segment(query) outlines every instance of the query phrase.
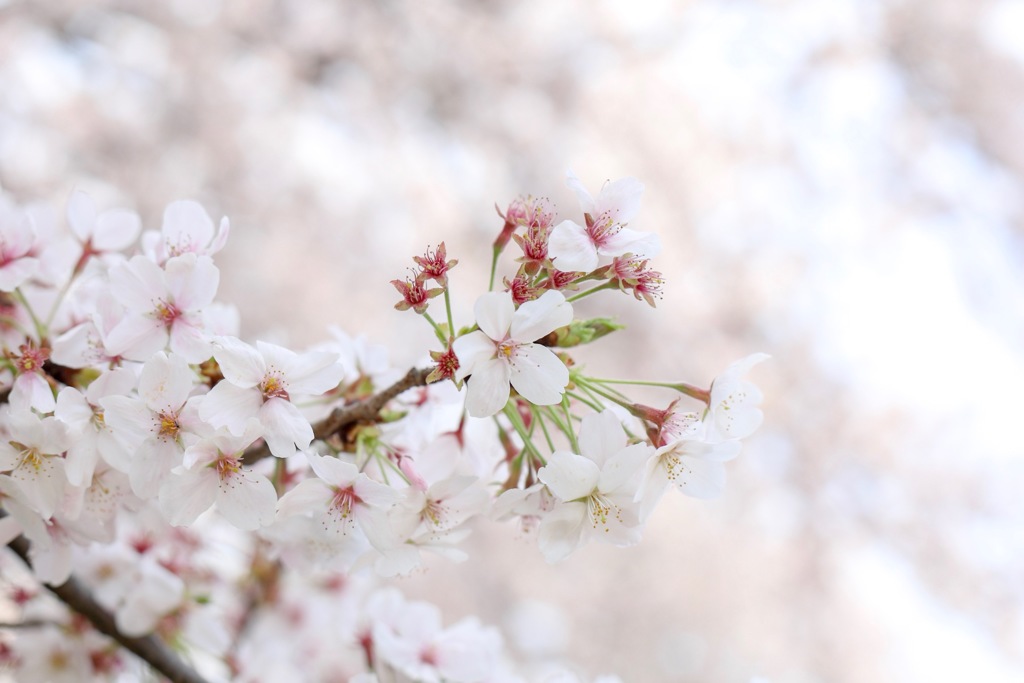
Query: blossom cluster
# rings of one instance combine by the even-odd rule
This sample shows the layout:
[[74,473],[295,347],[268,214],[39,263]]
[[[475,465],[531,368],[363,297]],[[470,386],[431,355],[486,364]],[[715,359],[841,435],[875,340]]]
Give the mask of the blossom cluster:
[[[404,373],[388,364],[384,350],[336,329],[324,343],[303,351],[239,339],[236,309],[216,300],[220,274],[213,257],[228,244],[229,222],[214,223],[198,203],[180,200],[167,206],[160,229],[144,230],[138,215],[125,209],[99,210],[84,192],[72,195],[63,220],[38,206],[20,207],[0,194],[0,386],[6,387],[0,414],[0,535],[5,544],[26,538],[33,580],[56,586],[74,576],[88,587],[126,638],[153,634],[211,662],[206,675],[248,680],[460,681],[575,680],[570,673],[524,672],[506,661],[498,632],[471,619],[445,628],[435,608],[374,587],[368,577],[406,575],[423,565],[425,552],[461,562],[474,519],[516,520],[535,535],[542,556],[555,563],[591,541],[623,546],[636,543],[655,504],[673,484],[686,495],[709,498],[725,488],[725,465],[761,422],[760,392],[745,376],[763,353],[735,362],[704,390],[688,384],[594,378],[573,361],[578,348],[622,328],[608,318],[577,319],[572,303],[605,290],[620,290],[655,306],[664,278],[649,266],[661,248],[657,236],[627,226],[637,214],[643,185],[631,178],[607,183],[595,198],[571,172],[568,181],[580,200],[582,217],[557,222],[547,201],[529,197],[512,202],[493,246],[490,286],[475,302],[473,324],[456,326],[451,311],[454,266],[443,243],[418,258],[411,278],[393,281],[402,298],[395,308],[424,316],[440,343],[431,368]],[[59,611],[30,581],[10,584],[10,600],[37,629],[0,644],[0,659],[27,680],[113,679],[127,664],[122,652],[72,613]],[[693,410],[651,408],[632,401],[621,389],[629,384],[653,384],[694,401]],[[520,250],[515,269],[494,289],[500,257],[513,242]],[[445,313],[440,323],[429,313],[443,298]]]

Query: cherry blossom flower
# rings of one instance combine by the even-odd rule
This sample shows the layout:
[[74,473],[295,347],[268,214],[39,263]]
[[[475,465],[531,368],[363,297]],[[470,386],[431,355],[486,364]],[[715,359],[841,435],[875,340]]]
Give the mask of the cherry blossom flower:
[[641,468],[654,451],[649,445],[641,443],[629,445],[620,421],[613,412],[606,410],[583,418],[579,438],[580,455],[565,451],[556,451],[536,475],[560,502],[541,521],[539,540],[541,552],[550,563],[559,561],[590,540],[623,546],[639,542],[642,522],[634,497],[638,487]]
[[336,352],[312,351],[301,354],[259,340],[254,348],[233,337],[219,337],[214,346],[214,355],[226,380],[220,382],[204,397],[199,406],[199,417],[216,428],[224,427],[236,434],[243,433],[250,419],[257,418],[268,446],[275,456],[287,457],[309,446],[313,438],[313,432],[309,423],[292,401],[292,395],[319,395],[336,388],[344,373]]
[[17,375],[12,388],[10,399],[12,405],[19,405],[32,408],[42,413],[52,412],[55,407],[54,391],[44,371],[44,364],[49,358],[50,352],[49,348],[37,346],[32,340],[19,346],[19,354],[11,354],[12,361],[17,371]]
[[82,245],[82,253],[74,269],[75,273],[79,272],[90,257],[107,252],[119,251],[131,245],[137,238],[141,229],[140,217],[133,211],[122,209],[112,209],[97,213],[95,204],[90,196],[79,189],[74,192],[67,205],[67,219],[73,233]]
[[322,527],[328,541],[338,544],[360,544],[367,541],[379,550],[385,551],[397,544],[387,524],[386,511],[396,503],[401,494],[395,489],[372,480],[351,463],[336,458],[303,452],[316,476],[305,479],[282,496],[278,504],[278,514],[283,517],[298,515],[309,515]]
[[708,424],[707,438],[711,441],[718,441],[744,438],[755,432],[763,420],[763,414],[759,406],[764,395],[757,386],[742,378],[751,368],[769,358],[768,354],[756,353],[733,363],[712,382],[708,412],[704,419]]
[[106,421],[132,448],[135,454],[127,461],[110,463],[129,473],[132,490],[140,497],[149,498],[158,494],[161,482],[172,469],[182,464],[184,450],[198,440],[199,422],[194,401],[189,401],[196,377],[182,356],[158,352],[144,365],[139,379],[138,396],[111,395],[100,399]]
[[175,526],[188,526],[211,507],[215,507],[222,517],[241,530],[254,530],[271,523],[274,519],[277,495],[273,485],[266,477],[255,473],[240,464],[244,451],[258,436],[258,426],[254,425],[239,437],[225,432],[198,442],[184,453],[184,464],[188,469],[166,480],[160,488],[159,499],[160,509],[169,523]]
[[108,334],[105,341],[108,353],[143,362],[155,353],[168,347],[192,363],[199,363],[211,357],[211,347],[203,326],[202,309],[213,301],[219,282],[219,271],[209,257],[187,253],[169,259],[162,268],[144,256],[136,256],[126,263],[111,268],[109,275],[112,293],[127,310],[123,319]]
[[635,498],[641,505],[641,517],[646,518],[660,499],[666,489],[673,484],[684,494],[698,498],[715,498],[724,491],[726,480],[725,462],[734,458],[739,454],[741,446],[739,440],[710,442],[706,439],[708,423],[701,421],[696,412],[673,416],[664,432],[667,443],[658,449],[645,465],[642,481]]
[[475,417],[487,417],[500,411],[508,401],[511,385],[527,400],[537,405],[550,405],[559,402],[569,379],[568,369],[551,350],[534,342],[558,328],[569,324],[573,317],[572,307],[560,292],[549,291],[536,300],[525,303],[516,310],[511,297],[507,293],[493,292],[482,295],[477,301],[474,310],[479,329],[455,340],[453,348],[461,364],[455,376],[458,381],[470,376],[466,405],[468,413]]
[[230,232],[230,223],[224,216],[215,232],[213,222],[201,204],[191,200],[180,200],[171,203],[165,208],[161,231],[147,231],[142,238],[144,252],[156,263],[162,264],[173,257],[188,254],[212,256],[224,247]]
[[585,188],[573,172],[569,171],[567,175],[567,185],[576,192],[585,216],[585,226],[581,226],[570,220],[563,221],[552,229],[548,247],[548,255],[559,270],[589,272],[598,267],[601,257],[616,257],[630,253],[637,257],[654,257],[660,252],[660,241],[656,234],[639,232],[624,226],[637,213],[644,186],[637,179],[629,177],[605,184],[596,200]]
[[36,238],[31,217],[0,194],[0,291],[9,292],[14,290],[35,274],[40,269],[40,260],[32,253]]
[[0,477],[0,489],[19,500],[37,513],[44,519],[49,519],[58,508],[67,485],[63,455],[68,446],[68,437],[65,425],[52,417],[40,418],[28,410],[9,412],[8,433],[5,439],[0,441]]

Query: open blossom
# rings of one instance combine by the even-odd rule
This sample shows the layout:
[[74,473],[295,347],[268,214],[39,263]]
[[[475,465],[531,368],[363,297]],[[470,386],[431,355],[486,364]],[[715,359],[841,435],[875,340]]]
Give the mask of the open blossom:
[[162,225],[160,232],[148,231],[142,236],[143,250],[153,261],[162,264],[171,258],[189,253],[211,256],[220,251],[226,243],[230,230],[229,222],[226,217],[222,218],[216,232],[213,222],[203,207],[197,202],[190,200],[180,200],[171,203],[165,208]]
[[199,422],[193,402],[189,402],[195,378],[194,374],[182,357],[159,352],[144,365],[139,381],[138,396],[114,395],[101,399],[105,422],[133,448],[133,457],[125,462],[111,464],[128,472],[132,489],[139,497],[148,498],[157,495],[161,482],[172,469],[182,464],[184,450],[198,439]]
[[301,354],[258,340],[256,349],[233,337],[220,337],[215,344],[214,355],[225,377],[203,399],[199,407],[199,417],[216,428],[224,427],[237,435],[243,432],[252,418],[257,418],[262,427],[262,435],[273,455],[286,458],[309,446],[314,436],[309,422],[292,402],[292,395],[319,395],[337,386],[345,372],[334,352],[314,351]]
[[203,325],[202,310],[214,300],[219,282],[219,271],[209,257],[188,253],[168,260],[163,268],[144,256],[136,256],[126,263],[116,266],[110,270],[109,276],[112,294],[126,309],[124,317],[108,334],[105,341],[108,353],[143,362],[155,353],[168,347],[191,363],[206,361],[211,355],[210,343]]
[[769,358],[768,354],[756,353],[733,363],[712,382],[708,412],[704,419],[708,424],[707,438],[711,441],[718,441],[745,438],[754,432],[760,425],[763,420],[763,414],[759,406],[764,396],[758,387],[743,377],[753,366]]
[[32,253],[36,237],[31,217],[0,194],[0,291],[10,292],[14,290],[36,273],[40,267],[40,260]]
[[135,212],[123,209],[112,209],[97,213],[96,207],[91,197],[86,193],[80,190],[74,193],[68,203],[67,212],[67,220],[74,235],[82,245],[82,253],[75,270],[80,270],[88,258],[93,255],[122,250],[131,245],[139,235],[141,228],[140,218]]
[[616,257],[630,253],[637,257],[654,257],[660,252],[660,241],[656,234],[635,231],[624,226],[636,214],[644,187],[637,179],[629,177],[605,184],[596,199],[585,188],[575,174],[569,171],[567,175],[567,185],[576,192],[585,215],[585,226],[581,226],[570,220],[563,221],[552,229],[548,249],[548,255],[559,270],[589,272],[598,267],[601,257]]
[[572,307],[560,292],[548,291],[538,299],[522,304],[517,311],[509,294],[498,292],[485,293],[477,300],[474,310],[479,329],[455,340],[453,348],[461,364],[455,376],[458,381],[470,376],[466,406],[468,413],[475,417],[487,417],[500,411],[508,401],[511,385],[527,400],[537,405],[551,405],[559,402],[569,379],[569,373],[563,362],[549,349],[534,342],[558,328],[569,324],[573,317]]
[[63,456],[69,445],[67,430],[63,423],[52,417],[40,418],[30,411],[12,411],[8,413],[8,433],[0,443],[0,474],[0,490],[20,501],[45,519],[49,519],[58,509],[68,482],[65,472],[65,460]]
[[549,562],[557,562],[590,540],[621,546],[631,545],[639,541],[643,519],[634,498],[640,481],[641,467],[652,454],[652,447],[642,443],[628,445],[625,433],[619,420],[612,411],[607,410],[582,418],[579,439],[580,454],[557,450],[538,472],[538,477],[560,502],[542,518],[539,535],[540,551]]
[[244,451],[259,435],[254,424],[240,436],[222,432],[213,437],[198,442],[184,453],[184,463],[187,470],[166,480],[160,488],[159,507],[169,523],[176,526],[189,526],[203,513],[213,507],[231,524],[242,530],[255,530],[271,523],[274,518],[277,495],[273,485],[266,477],[254,473],[241,462]]

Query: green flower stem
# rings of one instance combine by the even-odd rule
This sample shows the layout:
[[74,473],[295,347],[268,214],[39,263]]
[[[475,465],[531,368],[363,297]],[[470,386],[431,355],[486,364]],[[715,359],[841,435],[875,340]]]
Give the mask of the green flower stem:
[[569,398],[563,394],[561,404],[565,417],[567,425],[567,431],[574,453],[580,453],[579,448],[573,424],[572,416],[569,409]]
[[[446,285],[443,292],[449,333],[449,342],[453,337],[455,328],[454,327],[448,286]],[[441,343],[445,343],[443,339]]]
[[680,382],[673,383],[669,382],[644,381],[636,380],[620,380],[597,378],[588,378],[589,381],[605,385],[621,384],[628,385],[661,387],[675,390],[681,393],[706,403],[710,403],[710,391],[686,383]]
[[581,299],[589,295],[599,291],[615,288],[617,286],[615,282],[611,282],[611,281],[584,291],[566,299],[567,302],[573,302]]
[[632,404],[619,396],[617,392],[613,392],[582,378],[577,377],[575,380],[578,385],[587,389],[592,392],[597,394],[627,409],[632,409]]
[[597,412],[601,411],[605,408],[591,397],[577,392],[567,391],[567,395],[576,400],[586,405]]
[[492,258],[489,282],[488,292],[493,291],[496,272],[496,267],[498,259],[504,248],[497,245],[494,245],[492,252]]
[[46,337],[46,328],[37,317],[20,288],[17,288],[12,292],[25,309],[33,323],[39,340],[41,343]]
[[544,411],[549,420],[564,434],[569,438],[571,443],[574,435],[570,425],[566,425],[558,414],[551,406],[544,406]]
[[503,409],[503,411],[510,421],[514,429],[523,441],[525,449],[529,451],[535,457],[543,463],[547,463],[532,442],[531,436],[524,424],[521,417],[512,402],[508,402]]
[[531,405],[531,410],[534,416],[535,422],[539,423],[548,445],[549,451],[554,452],[555,448],[553,441],[544,420],[543,413],[535,406]]
[[443,332],[439,326],[425,310],[422,315],[430,324],[433,328],[436,336],[442,345],[447,345],[448,337]]

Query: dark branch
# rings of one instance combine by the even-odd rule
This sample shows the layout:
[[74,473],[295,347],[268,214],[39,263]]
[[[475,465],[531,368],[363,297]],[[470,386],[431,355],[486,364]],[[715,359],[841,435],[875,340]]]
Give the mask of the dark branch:
[[[401,379],[378,393],[359,401],[334,409],[328,417],[313,426],[314,439],[325,439],[339,433],[348,426],[360,422],[373,422],[387,403],[408,389],[428,384],[426,380],[433,368],[412,368]],[[266,443],[246,451],[243,461],[247,466],[271,455]]]
[[[86,586],[73,577],[59,586],[43,585],[73,610],[88,619],[96,629],[110,637],[145,661],[173,683],[208,683],[205,679],[186,664],[157,636],[129,637],[120,632],[112,615],[96,601]],[[28,554],[30,543],[24,536],[20,536],[9,543],[11,549],[30,565]]]

